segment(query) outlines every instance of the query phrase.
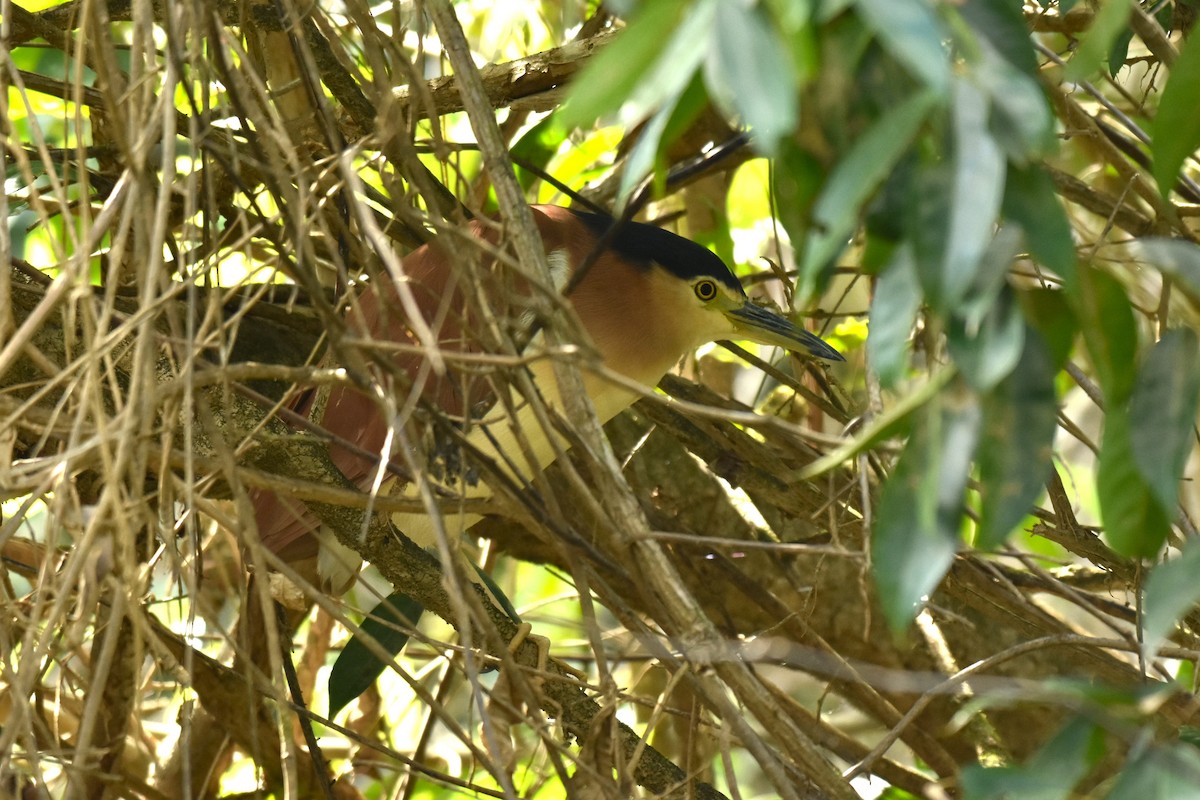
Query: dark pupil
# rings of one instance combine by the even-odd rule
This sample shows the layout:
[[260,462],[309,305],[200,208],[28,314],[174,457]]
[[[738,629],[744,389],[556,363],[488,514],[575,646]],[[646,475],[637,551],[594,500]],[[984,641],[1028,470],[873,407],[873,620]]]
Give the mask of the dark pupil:
[[707,299],[711,298],[713,290],[711,283],[707,282],[700,283],[700,295],[702,299]]

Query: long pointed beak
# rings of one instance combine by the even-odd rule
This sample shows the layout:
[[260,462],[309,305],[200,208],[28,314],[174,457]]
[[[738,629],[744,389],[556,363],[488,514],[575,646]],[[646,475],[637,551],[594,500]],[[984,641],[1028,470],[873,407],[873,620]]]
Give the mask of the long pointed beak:
[[733,324],[739,336],[762,344],[778,346],[800,354],[830,361],[845,361],[844,357],[817,336],[801,328],[777,314],[747,300],[741,307],[725,311],[727,317]]

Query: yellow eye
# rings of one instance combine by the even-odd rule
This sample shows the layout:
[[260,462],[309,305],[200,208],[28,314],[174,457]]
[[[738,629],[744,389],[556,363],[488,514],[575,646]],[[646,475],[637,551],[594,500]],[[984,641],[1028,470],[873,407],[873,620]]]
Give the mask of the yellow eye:
[[700,279],[693,286],[694,293],[702,302],[709,302],[716,298],[718,291],[717,285],[715,281],[710,279]]

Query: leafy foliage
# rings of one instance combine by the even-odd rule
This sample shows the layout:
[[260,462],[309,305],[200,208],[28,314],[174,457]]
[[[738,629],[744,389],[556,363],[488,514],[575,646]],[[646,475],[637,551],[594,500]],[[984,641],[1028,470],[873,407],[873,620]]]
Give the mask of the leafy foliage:
[[[183,2],[6,5],[4,256],[0,285],[0,541],[3,550],[0,780],[15,792],[99,796],[120,785],[167,797],[262,791],[281,796],[434,796],[450,787],[480,796],[856,796],[919,797],[951,788],[964,798],[1191,797],[1200,783],[1191,688],[1200,645],[1195,582],[1200,354],[1199,61],[1194,4],[984,0],[652,0],[598,3],[248,4]],[[729,257],[754,296],[777,303],[844,350],[849,363],[831,368],[741,346],[701,352],[598,437],[551,414],[524,369],[551,358],[603,375],[547,285],[535,301],[491,290],[537,279],[513,193],[547,203],[585,202],[669,224]],[[420,361],[419,384],[468,374],[514,405],[531,404],[572,449],[570,461],[532,479],[455,447],[473,412],[433,406],[400,363]],[[373,564],[345,598],[331,597],[292,551],[264,548],[255,504],[265,491],[306,504],[333,538]],[[471,353],[445,352],[412,317],[407,252],[439,233],[471,298]],[[389,430],[368,491],[340,470],[318,412],[328,386],[355,386]],[[396,285],[408,340],[370,341],[346,325],[380,287]],[[438,518],[436,554],[415,545],[397,519]],[[441,565],[486,554],[485,592]],[[465,217],[500,217],[487,247],[460,235]],[[491,487],[486,504],[458,494],[472,482]],[[550,644],[525,641],[521,618]]]

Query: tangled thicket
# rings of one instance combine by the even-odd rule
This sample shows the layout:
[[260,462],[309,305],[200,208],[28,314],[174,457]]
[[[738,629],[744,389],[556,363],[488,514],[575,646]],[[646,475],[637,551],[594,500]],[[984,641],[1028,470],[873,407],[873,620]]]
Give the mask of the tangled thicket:
[[[1178,740],[1196,711],[1186,686],[1197,651],[1193,612],[1155,654],[1142,651],[1144,552],[1100,537],[1091,480],[1100,423],[1138,343],[1191,327],[1200,261],[1143,267],[1128,241],[1152,235],[1192,242],[1199,194],[1185,170],[1173,197],[1151,185],[1138,122],[1155,104],[1190,8],[1183,2],[1148,11],[1028,4],[1021,20],[1008,3],[908,4],[941,21],[955,45],[936,56],[968,76],[936,100],[920,91],[941,69],[885,32],[887,0],[832,11],[786,4],[663,3],[682,20],[730,13],[752,33],[783,29],[799,114],[777,137],[771,171],[738,134],[728,108],[752,116],[756,87],[708,105],[719,81],[767,75],[774,50],[739,52],[746,72],[684,74],[669,113],[636,127],[560,129],[544,122],[574,77],[638,25],[582,3],[528,3],[522,12],[443,0],[387,6],[79,0],[36,12],[5,5],[5,270],[0,275],[0,532],[6,577],[0,593],[0,791],[89,796],[438,796],[449,788],[482,796],[850,797],[886,783],[897,797],[1011,791],[1053,757],[1060,797],[1192,776],[1200,759]],[[355,339],[342,319],[354,296],[403,274],[403,254],[435,235],[458,236],[467,214],[504,220],[500,269],[543,276],[524,201],[570,202],[552,176],[602,205],[631,198],[643,213],[732,255],[736,236],[760,249],[744,279],[757,295],[784,302],[824,289],[809,312],[850,358],[833,370],[781,356],[771,364],[734,345],[696,356],[601,432],[586,407],[569,409],[570,457],[524,488],[477,464],[495,494],[479,527],[486,567],[550,644],[549,664],[508,616],[392,528],[388,514],[412,501],[363,494],[336,471],[320,430],[287,412],[297,388],[356,385],[393,416],[408,400],[388,366],[395,344]],[[994,218],[984,218],[975,273],[957,308],[927,278],[899,279],[910,224],[934,229],[972,194],[935,172],[978,147],[998,152]],[[297,496],[372,566],[347,597],[332,600],[257,543],[248,493],[261,488]],[[551,292],[534,309],[477,308],[487,355],[471,367],[538,404],[522,366],[527,356],[560,358],[566,384],[600,367]],[[397,587],[435,613],[399,657],[359,633],[364,613]],[[389,665],[382,679],[333,720],[326,719],[328,667],[352,636]],[[1071,275],[1057,273],[1035,209],[1007,205],[1040,180],[1065,203]],[[1037,490],[999,539],[987,531],[999,486]],[[901,545],[931,566],[878,563],[896,534],[876,528],[881,510],[913,528]],[[1168,538],[1170,548],[1193,536],[1194,492],[1184,489]],[[1091,58],[1103,46],[1114,78],[1063,74],[1063,60]],[[610,106],[674,75],[650,71],[615,85]],[[1048,441],[1021,464],[1026,430],[1058,427],[1053,470]],[[892,149],[873,125],[911,119],[908,138]],[[525,350],[530,310],[557,346]],[[453,436],[454,422],[414,403],[413,418]],[[1028,377],[1039,336],[1047,341],[1047,381]],[[461,239],[458,269],[479,269],[478,243]],[[821,190],[857,180],[840,206]],[[1194,415],[1194,407],[1149,410],[1171,420]],[[1128,496],[1148,516],[1152,491]]]

